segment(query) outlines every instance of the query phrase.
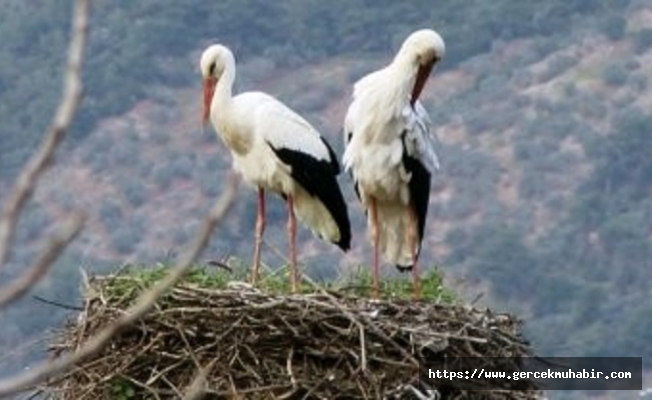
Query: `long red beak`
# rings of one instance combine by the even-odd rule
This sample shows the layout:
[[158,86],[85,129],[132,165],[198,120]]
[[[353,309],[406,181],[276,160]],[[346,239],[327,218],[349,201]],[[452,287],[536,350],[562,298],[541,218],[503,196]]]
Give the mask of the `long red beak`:
[[204,78],[203,87],[203,103],[202,122],[205,126],[209,118],[210,112],[210,105],[214,94],[215,88],[217,82],[216,78],[212,77]]
[[427,64],[419,67],[411,97],[410,103],[413,107],[416,101],[419,97],[432,70],[435,62],[434,60]]

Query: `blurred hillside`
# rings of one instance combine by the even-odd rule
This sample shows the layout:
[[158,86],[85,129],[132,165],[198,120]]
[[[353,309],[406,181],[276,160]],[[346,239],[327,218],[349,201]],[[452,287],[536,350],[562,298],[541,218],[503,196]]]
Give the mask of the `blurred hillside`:
[[[415,28],[435,27],[447,41],[447,56],[426,87],[425,100],[442,143],[442,173],[434,179],[423,264],[441,266],[450,281],[471,298],[484,291],[483,303],[510,309],[522,316],[539,355],[635,356],[652,357],[652,316],[651,293],[652,165],[652,95],[647,85],[652,73],[652,5],[644,1],[553,0],[535,6],[518,0],[429,2],[286,0],[272,3],[261,0],[234,1],[95,0],[91,42],[85,70],[87,89],[80,117],[67,144],[22,221],[10,267],[0,270],[0,281],[6,281],[28,263],[53,220],[66,211],[80,206],[92,215],[87,229],[38,289],[38,295],[74,304],[78,300],[79,267],[96,270],[133,260],[150,262],[167,258],[186,243],[221,190],[221,180],[230,165],[230,156],[209,127],[200,127],[198,56],[205,45],[217,40],[229,45],[238,57],[238,88],[267,90],[301,112],[322,131],[338,151],[342,148],[340,129],[354,80],[388,62],[406,35]],[[61,65],[68,32],[69,7],[67,1],[0,0],[0,201],[48,123],[60,90]],[[62,322],[64,311],[27,299],[0,313],[0,375],[16,368],[17,352],[8,351]],[[301,258],[314,277],[325,278],[370,259],[362,215],[347,178],[342,176],[356,235],[352,254],[345,256],[301,230]],[[213,238],[206,259],[232,254],[250,262],[255,214],[255,195],[243,187],[241,199],[225,230]],[[285,253],[284,209],[280,201],[270,201],[267,241]],[[276,266],[284,261],[268,247],[265,261]]]

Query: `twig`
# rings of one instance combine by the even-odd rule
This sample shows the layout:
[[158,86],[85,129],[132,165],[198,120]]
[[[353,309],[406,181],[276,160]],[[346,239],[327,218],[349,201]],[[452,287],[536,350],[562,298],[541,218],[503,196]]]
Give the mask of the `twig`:
[[292,360],[294,353],[294,346],[292,346],[289,351],[288,354],[286,362],[286,370],[293,388],[296,388],[297,383],[292,368]]
[[439,393],[435,390],[431,391],[427,395],[423,393],[412,385],[410,384],[409,384],[405,386],[406,391],[410,392],[414,395],[420,400],[438,400],[440,397]]
[[60,308],[73,311],[83,311],[87,308],[84,307],[76,306],[68,304],[65,304],[61,302],[44,298],[44,297],[37,295],[33,295],[32,298],[37,301],[42,303]]
[[205,394],[203,389],[206,379],[207,374],[210,368],[203,368],[200,363],[196,355],[194,350],[180,326],[177,326],[176,328],[185,345],[187,350],[193,361],[197,369],[197,374],[189,386],[183,398],[185,400],[194,400],[199,398]]
[[197,400],[201,398],[206,395],[205,387],[207,375],[212,368],[213,362],[206,367],[199,369],[195,377],[191,383],[188,387],[184,396],[183,395],[183,400]]
[[[470,342],[478,343],[483,344],[487,343],[487,338],[481,338],[469,336],[460,335],[451,333],[442,333],[429,331],[428,334],[429,335],[440,337],[444,339],[453,339]],[[421,333],[420,330],[416,329],[409,328],[405,328],[404,331],[412,333]]]
[[76,236],[80,232],[86,217],[82,214],[74,214],[64,225],[57,234],[50,238],[50,242],[35,263],[31,266],[22,274],[4,288],[0,288],[0,308],[1,308],[21,297],[43,277],[49,268],[68,245]]
[[44,394],[43,390],[42,389],[39,389],[35,390],[20,400],[32,400]]
[[208,265],[220,268],[226,270],[227,272],[232,273],[233,271],[233,269],[224,262],[213,260],[207,262]]
[[[154,399],[159,400],[160,400],[160,397],[157,392],[152,389],[147,385],[137,380],[132,377],[124,375],[120,375],[121,378],[126,380],[132,383],[137,386],[142,388],[148,392],[152,395]],[[93,394],[92,392],[88,394]]]
[[360,325],[359,326],[360,345],[361,351],[361,367],[362,371],[366,371],[367,369],[367,358],[366,353],[365,334],[364,327]]
[[485,293],[483,292],[479,292],[469,304],[470,306],[474,306],[481,300],[483,296],[484,298]]
[[[104,328],[80,347],[77,351],[62,356],[51,361],[42,363],[27,371],[5,379],[0,380],[0,397],[17,393],[61,372],[65,371],[74,365],[96,354],[103,349],[116,334],[136,321],[150,310],[158,298],[179,281],[207,244],[214,229],[223,218],[232,204],[235,196],[238,182],[234,175],[230,175],[225,191],[205,220],[202,228],[195,242],[191,248],[181,259],[175,267],[171,269],[167,275],[150,289],[140,295],[134,304],[122,314],[112,323]],[[85,4],[84,0],[79,1]]]
[[69,45],[67,66],[64,78],[63,93],[52,123],[38,150],[30,159],[21,172],[16,182],[16,186],[9,195],[0,220],[0,268],[4,265],[15,228],[22,209],[33,192],[38,179],[52,163],[54,152],[63,140],[72,122],[81,99],[82,93],[81,69],[87,37],[88,23],[88,0],[77,0],[75,6],[72,37]]

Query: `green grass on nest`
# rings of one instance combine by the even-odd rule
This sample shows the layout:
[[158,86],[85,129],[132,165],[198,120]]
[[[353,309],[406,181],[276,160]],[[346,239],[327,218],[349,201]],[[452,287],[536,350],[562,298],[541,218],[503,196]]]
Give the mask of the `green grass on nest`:
[[[123,266],[112,278],[112,282],[107,289],[107,294],[121,298],[137,296],[139,292],[149,287],[164,277],[172,265],[160,263],[153,266],[131,264]],[[216,266],[196,265],[187,272],[181,284],[194,285],[202,288],[219,289],[227,288],[228,283],[234,281],[249,282],[249,267],[232,259],[228,264],[231,271]],[[317,283],[329,292],[343,296],[370,297],[372,284],[371,267],[358,266],[354,271],[346,276],[342,275],[331,281]],[[457,301],[454,292],[444,287],[442,273],[437,267],[422,274],[421,285],[421,300],[441,304],[451,304]],[[272,272],[269,268],[261,268],[261,275],[257,288],[269,294],[282,295],[291,293],[288,267],[284,265]],[[381,298],[389,300],[394,299],[412,299],[412,282],[409,273],[396,277],[381,277]],[[314,293],[320,289],[303,279],[299,289],[299,293]],[[271,271],[266,273],[264,269]]]

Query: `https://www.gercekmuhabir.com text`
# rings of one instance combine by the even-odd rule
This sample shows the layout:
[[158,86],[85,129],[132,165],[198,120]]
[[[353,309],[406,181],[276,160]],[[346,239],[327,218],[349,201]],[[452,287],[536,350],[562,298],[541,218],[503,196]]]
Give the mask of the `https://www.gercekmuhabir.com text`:
[[627,379],[633,379],[632,373],[628,371],[620,372],[613,371],[607,373],[593,370],[589,371],[584,369],[581,371],[574,371],[571,369],[564,371],[516,371],[509,373],[502,371],[490,371],[483,369],[476,369],[464,371],[451,371],[428,368],[428,379],[447,379],[451,380],[460,379],[508,379],[512,380],[529,379]]
[[642,386],[642,357],[590,357],[584,358],[562,357],[528,357],[526,358],[446,358],[434,360],[429,364],[421,364],[420,369],[420,379],[430,387],[454,386],[461,389],[476,390],[490,390],[494,389],[513,390],[520,390],[524,388],[537,388],[541,390],[640,390]]

